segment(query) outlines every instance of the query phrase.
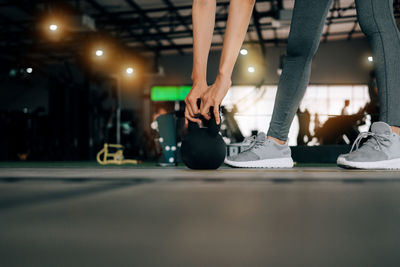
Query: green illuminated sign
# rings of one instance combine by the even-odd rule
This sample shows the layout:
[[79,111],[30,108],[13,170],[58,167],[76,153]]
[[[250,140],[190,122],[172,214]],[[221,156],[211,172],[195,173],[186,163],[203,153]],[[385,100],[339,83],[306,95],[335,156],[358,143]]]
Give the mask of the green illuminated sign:
[[189,92],[191,88],[191,86],[153,86],[151,89],[151,100],[154,101],[183,101]]

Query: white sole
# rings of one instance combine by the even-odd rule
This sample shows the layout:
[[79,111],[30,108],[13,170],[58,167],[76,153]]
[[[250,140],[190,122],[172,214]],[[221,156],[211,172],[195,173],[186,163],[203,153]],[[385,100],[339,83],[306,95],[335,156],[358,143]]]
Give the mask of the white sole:
[[225,159],[224,163],[232,167],[243,168],[292,168],[294,164],[292,158],[277,158],[275,159],[270,159],[251,161],[239,162],[235,161],[231,161],[227,159]]
[[340,156],[337,160],[337,162],[338,166],[346,168],[367,169],[380,169],[395,170],[399,170],[400,168],[400,158],[395,159],[378,161],[372,162],[356,162],[348,161],[344,158]]

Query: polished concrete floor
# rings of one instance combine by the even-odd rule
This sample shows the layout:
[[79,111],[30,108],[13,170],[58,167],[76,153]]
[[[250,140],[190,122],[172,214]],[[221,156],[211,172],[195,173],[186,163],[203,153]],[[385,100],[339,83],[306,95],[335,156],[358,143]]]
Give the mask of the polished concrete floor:
[[2,164],[0,170],[0,266],[219,266],[392,266],[400,266],[400,172],[390,171],[346,171],[333,167],[299,167],[289,170],[250,170],[222,168],[216,171],[192,171],[182,167],[172,168],[146,167],[104,167],[72,165],[43,164],[28,166]]

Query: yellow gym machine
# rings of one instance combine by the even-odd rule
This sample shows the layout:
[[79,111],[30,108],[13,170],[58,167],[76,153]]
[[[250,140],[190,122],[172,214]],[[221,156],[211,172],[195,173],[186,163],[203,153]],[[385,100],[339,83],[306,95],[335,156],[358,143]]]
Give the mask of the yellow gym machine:
[[[138,160],[128,159],[124,159],[123,152],[124,146],[119,144],[109,144],[105,143],[103,149],[100,150],[97,154],[96,158],[98,163],[102,165],[107,165],[114,164],[118,165],[127,164],[138,164],[139,162]],[[116,149],[116,151],[114,152],[110,152],[109,149]]]

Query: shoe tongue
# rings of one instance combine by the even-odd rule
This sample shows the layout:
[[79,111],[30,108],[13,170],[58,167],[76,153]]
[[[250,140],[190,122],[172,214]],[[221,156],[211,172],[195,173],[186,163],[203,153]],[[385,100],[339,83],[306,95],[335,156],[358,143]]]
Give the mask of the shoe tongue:
[[266,140],[266,134],[263,132],[259,132],[256,138],[256,141],[262,142]]
[[371,132],[376,133],[374,134],[379,134],[390,135],[392,132],[391,127],[387,124],[383,122],[374,122],[371,127]]

